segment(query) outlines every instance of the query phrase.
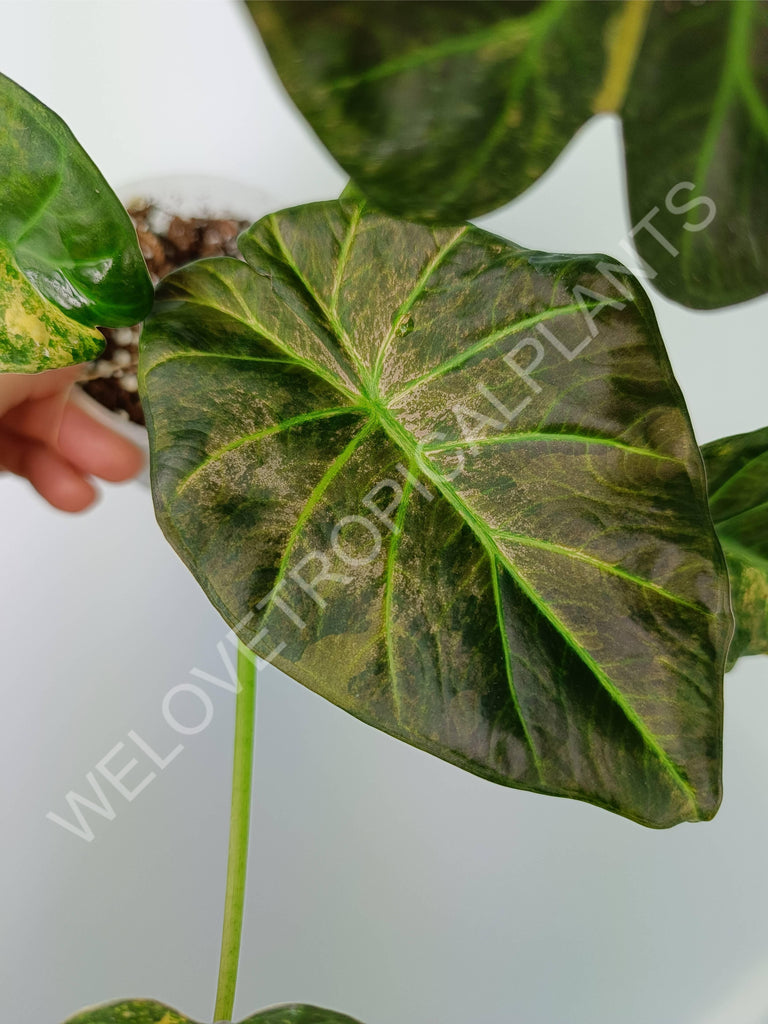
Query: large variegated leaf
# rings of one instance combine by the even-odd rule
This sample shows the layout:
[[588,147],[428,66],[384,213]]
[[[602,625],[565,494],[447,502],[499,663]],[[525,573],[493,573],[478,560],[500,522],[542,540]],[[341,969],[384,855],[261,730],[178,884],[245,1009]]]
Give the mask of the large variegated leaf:
[[94,327],[129,325],[141,321],[151,306],[153,290],[130,219],[109,186],[60,118],[10,79],[0,75],[0,371],[34,372],[94,358],[103,349],[104,339]]
[[202,261],[169,277],[144,333],[139,382],[150,431],[154,500],[161,525],[219,610],[245,641],[291,676],[372,725],[489,779],[530,790],[585,799],[656,827],[711,817],[720,802],[721,672],[730,628],[724,561],[709,518],[701,459],[647,299],[632,278],[599,258],[533,254],[471,226],[435,230],[368,211],[358,201],[346,200],[300,207],[261,221],[239,239],[248,264],[228,259]]
[[634,239],[660,290],[683,304],[706,309],[741,301],[768,290],[768,3],[764,0],[656,3],[639,0],[597,3],[592,0],[545,0],[539,3],[417,0],[407,3],[332,0],[310,4],[288,0],[254,0],[248,4],[279,73],[295,102],[333,155],[378,205],[392,213],[448,223],[479,215],[514,198],[546,170],[577,129],[595,113],[616,112],[623,118]]
[[[132,1000],[118,1002],[86,1010],[69,1019],[65,1024],[197,1024],[193,1020],[162,1004],[149,1000]],[[361,1024],[349,1016],[329,1010],[303,1004],[285,1004],[265,1009],[244,1020],[240,1024]]]
[[727,560],[736,627],[728,658],[730,666],[741,656],[768,653],[768,427],[755,431],[721,439],[702,447],[707,473],[712,516]]

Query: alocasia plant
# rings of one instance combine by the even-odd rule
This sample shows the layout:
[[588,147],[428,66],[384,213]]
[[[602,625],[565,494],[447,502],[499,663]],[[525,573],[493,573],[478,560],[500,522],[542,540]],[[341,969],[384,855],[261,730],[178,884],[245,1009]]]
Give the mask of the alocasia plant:
[[[273,214],[240,236],[244,261],[222,258],[198,262],[164,281],[142,339],[140,390],[149,425],[154,498],[160,525],[240,640],[230,852],[216,1018],[231,1018],[238,966],[250,805],[256,652],[359,719],[502,785],[589,801],[656,828],[713,817],[720,800],[723,670],[732,630],[731,589],[738,626],[728,659],[767,649],[766,430],[708,444],[702,459],[649,302],[635,278],[607,257],[552,255],[526,250],[463,221],[513,197],[543,173],[581,124],[598,111],[622,114],[635,240],[667,295],[708,308],[748,298],[768,288],[767,3],[649,4],[645,2],[249,3],[288,90],[356,182],[340,199]],[[33,371],[93,356],[102,345],[94,326],[134,323],[148,311],[149,284],[127,216],[62,122],[20,87],[0,76],[0,310],[0,368]],[[160,1002],[128,1001],[82,1012],[68,1024],[193,1024]],[[355,1024],[339,1013],[293,1004],[261,1011],[242,1024]]]
[[513,199],[543,174],[581,125],[595,114],[611,112],[621,115],[634,241],[662,293],[691,307],[714,308],[751,298],[768,290],[768,7],[766,0],[663,3],[635,0],[596,3],[591,0],[476,0],[357,3],[344,0],[252,0],[248,5],[286,88],[323,142],[371,200],[392,213],[446,223],[477,216]]
[[0,372],[34,372],[94,359],[103,349],[105,340],[95,327],[130,325],[140,321],[152,305],[153,289],[130,218],[98,170],[57,115],[11,80],[0,74]]

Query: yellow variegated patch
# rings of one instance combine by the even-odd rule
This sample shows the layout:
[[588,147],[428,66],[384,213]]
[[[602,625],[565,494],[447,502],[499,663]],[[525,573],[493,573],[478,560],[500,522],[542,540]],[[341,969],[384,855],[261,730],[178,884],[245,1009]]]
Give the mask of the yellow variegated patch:
[[19,269],[9,248],[0,241],[0,372],[32,373],[86,361],[95,357],[103,350],[104,338],[98,330],[75,322],[36,291]]

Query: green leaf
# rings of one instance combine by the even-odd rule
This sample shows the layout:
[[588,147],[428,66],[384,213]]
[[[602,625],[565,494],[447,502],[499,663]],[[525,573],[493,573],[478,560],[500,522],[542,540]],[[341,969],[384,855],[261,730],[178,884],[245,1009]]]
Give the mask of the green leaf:
[[753,298],[768,290],[768,2],[745,0],[735,3],[718,1],[704,4],[653,4],[645,38],[622,113],[631,218],[636,226],[650,215],[649,228],[640,228],[634,236],[637,249],[656,275],[653,283],[668,297],[695,308],[715,308]]
[[647,298],[632,277],[603,258],[531,253],[471,226],[437,230],[391,218],[347,201],[313,204],[264,219],[239,238],[247,263],[224,259],[202,261],[167,278],[143,333],[139,381],[150,432],[154,500],[160,525],[223,616],[262,657],[365,722],[490,780],[539,792],[585,799],[655,827],[711,817],[719,803],[722,665],[730,631],[727,576],[708,512],[702,461]]
[[736,623],[736,629],[728,655],[728,668],[732,667],[740,656],[768,653],[768,427],[715,441],[701,447],[707,472],[711,511],[719,538],[725,552],[731,583],[731,596]]
[[311,3],[259,0],[247,4],[287,90],[324,143],[375,204],[392,213],[451,224],[507,203],[540,177],[582,124],[597,112],[615,112],[622,116],[634,240],[657,287],[674,300],[698,308],[713,308],[749,299],[768,290],[768,4],[763,0],[668,4],[631,0],[620,3],[550,0],[538,3],[415,0],[407,4],[332,1]]
[[10,79],[0,75],[0,356],[0,371],[33,372],[91,359],[103,349],[104,339],[94,327],[130,325],[142,320],[151,306],[153,291],[130,218],[88,156],[59,117]]
[[296,104],[337,160],[381,207],[398,215],[457,222],[492,209],[525,189],[548,168],[577,129],[591,116],[593,100],[603,78],[605,58],[600,41],[617,3],[536,3],[501,0],[442,3],[420,0],[405,3],[317,2],[310,4],[283,1],[247,3],[280,75]]
[[[196,1024],[193,1020],[162,1004],[149,1000],[128,1000],[86,1010],[69,1019],[65,1024]],[[361,1024],[345,1014],[304,1004],[284,1004],[263,1010],[244,1020],[240,1024]]]

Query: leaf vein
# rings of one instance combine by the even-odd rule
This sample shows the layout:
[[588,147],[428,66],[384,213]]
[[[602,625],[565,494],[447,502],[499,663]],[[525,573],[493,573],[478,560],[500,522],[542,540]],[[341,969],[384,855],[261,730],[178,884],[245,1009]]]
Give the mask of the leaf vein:
[[601,445],[623,451],[664,461],[683,463],[679,458],[663,455],[652,450],[630,445],[607,438],[534,431],[508,434],[498,434],[475,439],[460,439],[435,445],[424,449],[427,454],[453,450],[454,448],[469,447],[524,441],[546,441]]
[[327,320],[328,324],[335,332],[340,345],[352,362],[359,376],[360,382],[366,378],[366,369],[360,356],[339,319],[313,288],[300,269],[291,252],[288,248],[280,231],[275,214],[269,217],[270,226],[285,263],[296,276],[301,283],[311,300],[314,301]]
[[201,462],[188,474],[180,481],[176,489],[177,497],[189,483],[191,479],[227,454],[245,445],[307,423],[355,412],[363,413],[367,411],[359,407],[347,406],[298,415],[256,432],[241,436],[215,450]]
[[427,381],[440,377],[462,365],[474,356],[502,340],[545,321],[561,316],[584,312],[595,308],[599,302],[582,302],[551,308],[498,329],[427,373],[411,381],[409,385],[393,395],[387,396],[387,404],[389,408],[404,396]]
[[329,487],[339,474],[359,446],[377,425],[374,417],[370,417],[364,426],[353,437],[328,468],[310,494],[288,536],[286,544],[268,600],[263,611],[263,621],[272,608],[273,598],[285,577],[291,556],[305,524]]
[[[395,567],[403,525],[405,518],[407,502],[413,489],[411,482],[407,478],[396,515],[387,555],[387,561],[385,569],[384,611],[384,630],[388,664],[392,689],[392,695],[397,719],[401,722],[401,704],[395,658],[393,628],[393,599]],[[413,473],[414,468],[412,465],[409,470]]]
[[514,682],[514,674],[512,664],[512,659],[506,627],[500,590],[498,563],[492,553],[488,553],[497,622],[504,655],[505,670],[510,696],[527,744],[530,750],[535,768],[540,782],[544,783],[542,764],[526,722]]
[[596,557],[569,547],[521,534],[504,531],[491,531],[493,536],[501,540],[549,551],[592,565],[601,570],[626,580],[641,587],[648,589],[673,602],[701,613],[707,614],[707,609],[697,604],[670,592],[660,585],[622,569],[615,565]]
[[348,229],[341,247],[333,280],[331,294],[330,309],[336,319],[338,302],[341,286],[354,239],[362,214],[363,204],[359,204],[355,208],[350,220]]
[[[298,355],[286,346],[278,337],[274,335],[260,322],[256,320],[245,320],[230,309],[226,309],[214,303],[203,301],[185,288],[186,297],[185,301],[189,304],[211,309],[223,317],[228,317],[246,326],[260,334],[297,365],[314,373],[348,398],[359,399],[359,394],[349,389],[336,377],[314,360]],[[148,374],[152,366],[144,372]],[[180,287],[177,281],[176,288]]]
[[431,260],[427,263],[410,294],[399,307],[393,317],[390,330],[379,348],[373,374],[374,381],[378,384],[383,368],[387,352],[395,336],[398,324],[402,317],[409,311],[424,292],[430,278],[457,243],[469,230],[469,225],[463,225],[450,240],[440,247]]

